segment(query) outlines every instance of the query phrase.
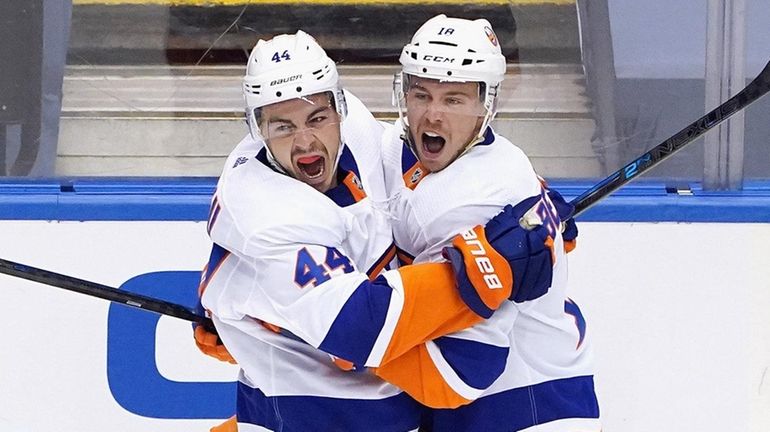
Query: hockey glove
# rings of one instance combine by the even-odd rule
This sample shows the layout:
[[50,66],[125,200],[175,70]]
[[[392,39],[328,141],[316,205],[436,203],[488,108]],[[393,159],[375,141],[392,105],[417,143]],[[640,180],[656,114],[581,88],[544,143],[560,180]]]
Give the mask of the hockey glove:
[[[197,347],[202,353],[218,360],[234,364],[238,363],[236,361],[228,351],[221,340],[215,328],[204,325],[200,323],[193,323],[194,339]],[[203,308],[199,300],[197,308],[198,311],[203,311]]]
[[196,345],[202,353],[221,361],[227,362],[233,364],[237,363],[230,353],[229,353],[216,332],[211,332],[202,325],[195,323],[197,324],[193,324],[194,332],[194,337]]
[[469,308],[480,316],[487,318],[507,299],[519,302],[535,299],[545,294],[550,287],[552,278],[552,248],[553,240],[544,225],[538,225],[529,230],[523,228],[519,225],[521,217],[534,206],[540,205],[541,196],[533,196],[514,206],[507,205],[502,212],[490,220],[484,227],[478,226],[454,238],[452,247],[444,248],[443,254],[450,262],[454,271],[460,295]]

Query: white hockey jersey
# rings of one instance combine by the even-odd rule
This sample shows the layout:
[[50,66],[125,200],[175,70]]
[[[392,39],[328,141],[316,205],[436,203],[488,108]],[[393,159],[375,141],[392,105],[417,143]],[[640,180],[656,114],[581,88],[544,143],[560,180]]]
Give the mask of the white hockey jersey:
[[[385,132],[383,156],[395,240],[400,261],[417,263],[442,261],[441,248],[450,245],[456,233],[486,222],[500,212],[506,204],[515,204],[528,197],[541,194],[554,238],[555,261],[552,286],[547,294],[535,300],[522,303],[506,303],[488,320],[469,329],[427,342],[428,357],[424,358],[422,368],[435,367],[444,381],[433,385],[447,385],[461,396],[474,402],[453,410],[433,409],[426,425],[431,431],[518,431],[541,424],[569,424],[563,430],[598,430],[598,407],[593,387],[593,362],[584,320],[577,305],[567,298],[567,259],[558,225],[560,221],[526,155],[509,141],[487,129],[484,140],[440,172],[427,174],[401,138],[401,129],[397,124]],[[426,393],[425,383],[385,377],[417,397]]]
[[359,366],[376,367],[430,339],[471,325],[479,320],[463,303],[456,291],[436,288],[429,281],[435,277],[451,282],[451,271],[447,265],[413,266],[423,269],[384,271],[395,255],[386,201],[380,146],[382,127],[356,98],[347,93],[349,114],[341,129],[346,145],[339,160],[339,186],[323,194],[303,183],[270,169],[262,143],[247,137],[230,153],[212,201],[208,228],[214,247],[202,281],[202,305],[209,310],[222,340],[241,367],[238,390],[237,415],[239,430],[326,431],[405,431],[417,428],[420,406],[399,389],[370,374],[344,371],[331,361],[330,354]]

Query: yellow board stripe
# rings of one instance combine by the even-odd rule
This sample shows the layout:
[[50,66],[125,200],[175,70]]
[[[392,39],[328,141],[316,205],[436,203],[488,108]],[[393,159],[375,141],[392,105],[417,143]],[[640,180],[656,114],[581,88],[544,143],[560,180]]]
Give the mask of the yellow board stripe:
[[385,4],[389,5],[406,4],[418,5],[431,4],[464,4],[505,5],[539,5],[543,4],[560,5],[574,5],[576,0],[255,0],[251,1],[241,0],[73,0],[74,5],[145,5],[190,6],[237,6],[249,4],[297,4],[338,5]]

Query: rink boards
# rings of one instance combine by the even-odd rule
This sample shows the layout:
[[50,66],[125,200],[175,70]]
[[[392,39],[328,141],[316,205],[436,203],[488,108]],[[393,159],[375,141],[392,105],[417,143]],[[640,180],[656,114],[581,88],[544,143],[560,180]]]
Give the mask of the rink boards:
[[[606,431],[694,430],[707,431],[739,430],[758,431],[770,428],[767,366],[770,362],[770,328],[766,312],[770,307],[770,273],[765,252],[770,240],[769,187],[750,184],[742,194],[667,193],[661,184],[643,183],[623,190],[581,217],[579,247],[570,257],[571,295],[586,315],[597,358],[597,384]],[[200,355],[193,344],[191,326],[187,322],[110,304],[103,300],[0,275],[0,299],[5,309],[0,319],[5,341],[0,364],[0,430],[10,432],[203,431],[232,414],[235,368]],[[209,245],[203,222],[214,179],[121,181],[105,179],[4,184],[0,191],[2,258],[186,305],[194,301],[198,272],[207,258]],[[555,183],[566,195],[575,196],[586,183]]]

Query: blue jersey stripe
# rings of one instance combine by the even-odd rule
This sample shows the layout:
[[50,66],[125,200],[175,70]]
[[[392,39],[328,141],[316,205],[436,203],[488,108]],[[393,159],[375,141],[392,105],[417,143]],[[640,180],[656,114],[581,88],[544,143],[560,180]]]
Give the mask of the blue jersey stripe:
[[573,300],[568,298],[565,302],[564,309],[566,313],[574,317],[575,322],[579,335],[579,339],[575,349],[577,349],[581,346],[585,336],[586,332],[586,322],[584,317],[579,307]]
[[444,358],[463,382],[477,389],[487,389],[504,371],[509,351],[508,347],[500,347],[483,343],[478,341],[449,337],[440,337],[433,341],[439,348]]
[[214,207],[212,209],[212,214],[208,222],[207,227],[207,232],[210,234],[221,210],[221,207],[217,202]]
[[364,365],[384,324],[388,311],[392,290],[384,277],[380,276],[373,281],[366,281],[360,284],[344,305],[332,324],[326,336],[320,345],[319,349],[360,366]]
[[326,191],[324,194],[334,201],[339,207],[344,207],[357,203],[356,198],[347,186],[342,182],[350,171],[363,183],[354,156],[348,146],[344,146],[338,164],[338,185]]
[[224,260],[229,256],[230,252],[218,245],[219,244],[213,243],[207,266],[203,275],[202,285],[205,287],[209,282],[211,278],[216,272]]
[[359,400],[311,396],[278,396],[268,397],[262,392],[239,382],[237,396],[237,418],[239,422],[254,424],[276,431],[290,432],[331,431],[403,432],[416,429],[419,423],[420,405],[404,393],[379,400]]
[[483,136],[483,140],[475,145],[488,145],[492,144],[495,140],[494,137],[494,133],[491,128],[492,127],[487,127]]
[[367,276],[369,276],[370,280],[378,276],[384,270],[389,270],[389,264],[393,259],[396,253],[396,249],[395,245],[391,243],[391,244],[366,272]]
[[599,417],[599,409],[594,389],[593,376],[581,376],[570,378],[550,381],[530,386],[510,390],[480,398],[472,403],[452,410],[446,409],[431,410],[425,418],[427,429],[433,432],[510,432],[561,419],[576,418],[587,418],[594,419]]
[[401,163],[402,175],[409,171],[418,161],[417,157],[407,144],[405,140],[402,144]]
[[215,193],[212,198],[212,200],[207,220],[208,220],[209,227],[210,227],[213,214],[218,206],[218,195]]

